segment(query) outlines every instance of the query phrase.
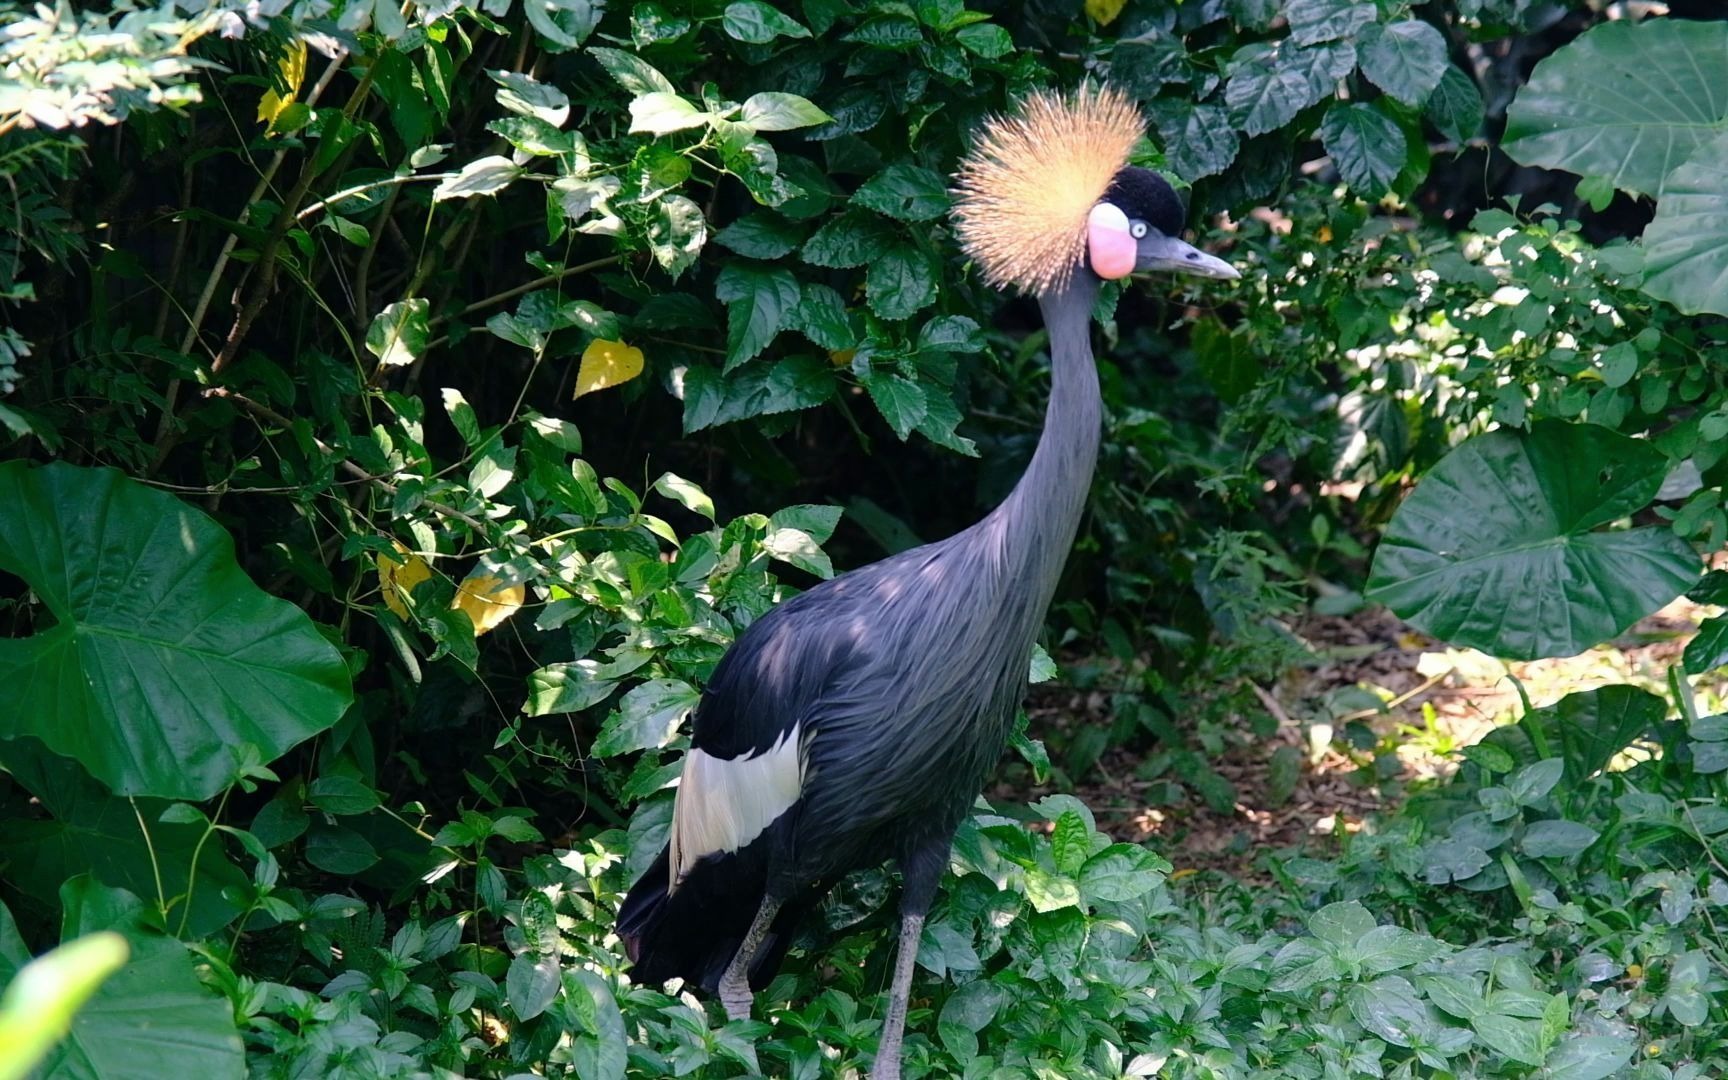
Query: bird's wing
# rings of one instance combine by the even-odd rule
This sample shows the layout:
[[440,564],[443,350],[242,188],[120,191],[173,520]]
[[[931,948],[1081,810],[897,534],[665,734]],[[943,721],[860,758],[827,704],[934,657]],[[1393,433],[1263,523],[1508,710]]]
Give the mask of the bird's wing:
[[694,716],[692,746],[683,766],[670,839],[671,889],[704,855],[736,851],[756,839],[801,798],[807,773],[806,746],[825,698],[839,679],[862,659],[866,627],[849,615],[867,593],[872,575],[856,573],[832,580],[770,611],[754,623],[724,656],[706,690]]

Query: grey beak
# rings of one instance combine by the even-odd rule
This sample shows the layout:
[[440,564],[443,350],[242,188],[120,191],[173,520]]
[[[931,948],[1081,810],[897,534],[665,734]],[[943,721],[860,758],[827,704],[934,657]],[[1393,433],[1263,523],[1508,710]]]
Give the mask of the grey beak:
[[1208,254],[1177,238],[1152,235],[1139,241],[1139,255],[1136,265],[1136,270],[1159,270],[1225,280],[1239,279],[1241,275],[1233,266],[1223,260]]

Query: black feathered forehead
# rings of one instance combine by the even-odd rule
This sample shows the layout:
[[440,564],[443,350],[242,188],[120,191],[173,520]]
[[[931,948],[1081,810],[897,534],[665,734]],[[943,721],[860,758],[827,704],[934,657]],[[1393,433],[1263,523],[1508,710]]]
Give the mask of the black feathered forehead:
[[1113,203],[1131,219],[1143,220],[1166,236],[1180,237],[1186,216],[1180,199],[1170,185],[1153,171],[1129,165],[1118,172],[1104,196],[1104,200]]

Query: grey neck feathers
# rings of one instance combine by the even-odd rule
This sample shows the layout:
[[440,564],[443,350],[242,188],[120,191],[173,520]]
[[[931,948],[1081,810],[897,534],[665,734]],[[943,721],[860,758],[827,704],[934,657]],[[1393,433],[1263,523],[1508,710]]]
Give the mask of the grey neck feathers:
[[1085,507],[1100,440],[1101,394],[1090,342],[1091,314],[1100,284],[1098,277],[1081,267],[1065,288],[1042,297],[1040,304],[1049,335],[1053,380],[1042,435],[1028,469],[1007,499],[990,516],[999,531],[1004,568],[1008,573],[1009,593],[1027,601],[1023,613],[1035,635],[1055,590]]

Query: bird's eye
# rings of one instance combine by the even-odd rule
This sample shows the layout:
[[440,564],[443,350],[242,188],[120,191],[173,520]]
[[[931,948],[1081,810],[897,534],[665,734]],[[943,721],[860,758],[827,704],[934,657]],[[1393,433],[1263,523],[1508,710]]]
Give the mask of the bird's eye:
[[1136,221],[1130,224],[1129,230],[1132,237],[1136,239],[1144,238],[1147,235],[1148,229],[1147,223]]

